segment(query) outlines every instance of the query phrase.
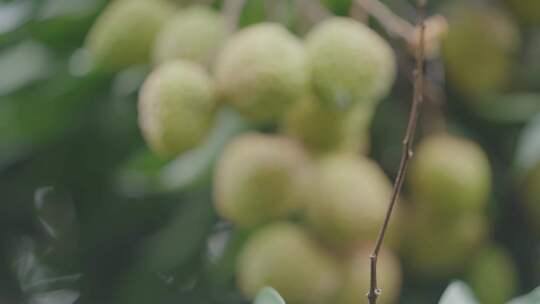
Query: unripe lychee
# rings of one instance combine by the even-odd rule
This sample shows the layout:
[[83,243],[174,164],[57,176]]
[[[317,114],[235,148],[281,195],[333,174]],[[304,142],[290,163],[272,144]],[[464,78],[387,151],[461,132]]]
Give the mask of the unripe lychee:
[[321,105],[314,96],[307,96],[292,106],[286,114],[282,124],[283,131],[288,135],[300,141],[309,151],[317,154],[330,152],[341,151],[356,153],[361,152],[366,153],[369,148],[369,126],[373,116],[374,108],[371,104],[366,104],[362,103],[348,109],[328,109]]
[[218,88],[222,97],[239,111],[251,119],[258,122],[275,120],[281,116],[291,104],[301,97],[306,92],[308,84],[308,72],[304,47],[301,42],[280,25],[271,23],[261,23],[244,29],[233,36],[224,47],[218,56],[215,69]]
[[332,107],[347,107],[358,102],[375,102],[388,94],[396,76],[396,60],[393,51],[386,41],[375,32],[366,26],[352,19],[340,17],[335,17],[322,22],[313,29],[307,36],[307,47],[308,59],[311,72],[313,90],[323,103]]
[[[370,287],[370,257],[372,246],[363,245],[351,258],[347,259],[344,267],[345,273],[345,277],[344,286],[339,293],[336,304],[356,304],[366,302],[366,294]],[[378,298],[377,303],[384,304],[393,304],[398,303],[402,282],[402,274],[401,265],[399,261],[392,252],[382,249],[379,253],[377,267],[378,288],[382,289],[382,293]]]
[[151,50],[154,43],[155,38],[163,25],[171,15],[174,7],[170,4],[164,1],[158,0],[117,0],[110,3],[98,18],[87,36],[86,45],[92,54],[99,68],[110,71],[116,71],[133,65],[149,63]]
[[536,0],[505,0],[515,14],[519,19],[523,23],[532,25],[536,25],[540,24],[540,1]]
[[519,48],[520,37],[518,28],[505,13],[491,7],[472,8],[468,6],[455,7],[449,18],[450,29],[443,43],[443,56],[446,70],[450,85],[464,95],[470,97],[474,101],[483,99],[486,95],[504,91],[509,85],[512,75],[512,69],[514,62],[514,56]]
[[454,216],[470,212],[482,210],[486,205],[489,196],[491,185],[491,168],[487,156],[477,144],[469,140],[444,134],[445,135],[434,135],[423,140],[418,146],[417,151],[412,161],[409,176],[409,181],[411,193],[415,201],[420,204],[425,204],[419,208],[425,207],[444,218],[452,219]]
[[517,290],[517,286],[518,276],[516,267],[512,259],[504,249],[500,247],[491,246],[487,247],[476,254],[470,265],[466,275],[466,280],[470,285],[481,303],[498,304],[504,304],[516,294]]
[[527,213],[529,221],[534,228],[540,233],[540,162],[527,174],[523,190]]
[[340,285],[341,275],[337,261],[314,243],[305,232],[295,225],[286,223],[275,223],[257,232],[248,240],[239,257],[237,265],[237,271],[240,288],[246,296],[253,298],[262,288],[270,286],[276,289],[288,304],[327,304],[333,298]]
[[202,67],[190,62],[182,61],[173,61],[162,65],[148,76],[140,91],[139,104],[139,124],[144,137],[150,147],[157,153],[167,157],[174,156],[194,147],[204,139],[210,129],[216,103],[213,82]]
[[225,25],[221,16],[209,8],[201,6],[194,6],[178,13],[169,20],[158,35],[153,50],[153,58],[155,63],[161,63],[176,59],[181,59],[193,61],[208,66],[212,64],[219,48],[225,40],[227,33]]
[[305,197],[309,191],[311,176],[311,167],[307,156],[301,147],[295,142],[286,138],[268,135],[256,134],[247,134],[234,139],[227,147],[219,159],[214,178],[214,190],[216,209],[221,216],[239,226],[253,226],[290,215],[301,208],[306,201]]
[[429,278],[450,278],[462,273],[471,254],[481,248],[487,234],[487,221],[483,216],[475,214],[464,215],[452,222],[443,222],[420,209],[413,214],[409,214],[407,224],[401,245],[401,252],[405,268],[412,274],[418,277]]
[[378,231],[383,221],[390,198],[392,187],[387,177],[376,163],[367,158],[344,155],[333,155],[321,160],[314,185],[312,202],[306,205],[307,220],[308,224],[325,243],[340,251],[348,251],[367,241],[374,241]]

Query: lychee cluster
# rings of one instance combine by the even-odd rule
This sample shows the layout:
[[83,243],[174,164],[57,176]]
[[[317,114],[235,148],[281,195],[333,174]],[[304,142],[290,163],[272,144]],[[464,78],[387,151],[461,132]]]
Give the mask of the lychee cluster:
[[409,171],[409,192],[414,210],[410,210],[412,220],[408,222],[406,237],[402,251],[408,266],[414,272],[421,276],[430,277],[449,277],[459,274],[464,268],[468,257],[481,247],[488,233],[485,212],[491,188],[491,170],[489,161],[486,155],[478,145],[467,139],[447,134],[434,134],[424,139],[419,143]]
[[[356,303],[364,299],[365,291],[369,289],[368,252],[382,222],[391,193],[391,183],[375,162],[365,157],[346,152],[336,152],[320,157],[311,154],[297,141],[283,136],[257,133],[248,133],[239,136],[229,144],[219,159],[214,176],[214,198],[217,211],[226,220],[238,228],[251,231],[251,235],[246,242],[239,256],[237,272],[239,286],[246,296],[253,297],[262,287],[271,286],[278,290],[289,303]],[[399,296],[401,280],[401,265],[391,252],[385,249],[384,256],[389,258],[381,259],[381,287],[388,288],[381,299],[381,303],[394,303]],[[390,233],[389,245],[396,245],[396,230],[394,226]]]
[[255,125],[277,124],[286,135],[298,141],[311,152],[326,153],[337,150],[357,152],[368,150],[369,125],[377,102],[388,94],[396,75],[396,65],[393,51],[383,38],[366,26],[349,18],[332,18],[320,23],[303,39],[297,37],[280,24],[265,22],[248,26],[235,33],[228,33],[224,18],[210,7],[196,5],[180,7],[164,0],[116,0],[110,4],[100,16],[88,35],[86,44],[98,69],[113,72],[135,65],[152,64],[155,68],[142,88],[139,108],[140,127],[149,146],[160,155],[172,157],[195,147],[206,137],[218,105],[233,108]]
[[[139,124],[143,137],[154,152],[164,157],[171,158],[198,146],[210,130],[218,106],[230,106],[255,126],[274,124],[281,134],[246,133],[232,140],[219,157],[214,172],[213,191],[216,213],[238,228],[252,231],[238,258],[237,276],[239,288],[248,297],[253,297],[262,287],[273,286],[291,304],[360,303],[369,286],[368,252],[382,222],[391,194],[391,183],[377,163],[360,154],[369,148],[369,126],[377,103],[389,93],[397,72],[393,50],[378,34],[363,24],[348,18],[332,18],[320,23],[302,40],[281,25],[269,22],[251,25],[231,34],[226,32],[223,17],[208,7],[194,6],[177,9],[159,0],[115,0],[98,20],[88,39],[88,47],[100,68],[115,71],[137,64],[149,63],[155,66],[141,88],[139,98]],[[380,264],[381,287],[385,290],[380,302],[384,304],[395,303],[400,293],[402,267],[393,253],[385,249]],[[390,239],[396,239],[396,229],[392,229]],[[140,31],[144,31],[144,42],[140,38]],[[136,12],[137,20],[129,19]]]
[[[369,148],[369,127],[378,102],[388,94],[396,76],[395,54],[385,40],[367,26],[348,18],[334,17],[320,22],[302,39],[279,24],[267,22],[247,26],[234,33],[227,32],[222,16],[211,8],[202,6],[175,7],[158,0],[117,0],[110,5],[90,33],[87,45],[101,68],[115,70],[146,63],[155,66],[141,88],[139,102],[139,125],[148,146],[159,155],[171,158],[198,146],[207,136],[219,106],[232,108],[256,128],[263,127],[271,133],[254,131],[237,136],[225,148],[217,160],[213,176],[213,201],[218,215],[237,229],[250,232],[237,258],[237,283],[246,297],[251,298],[263,287],[272,286],[291,304],[362,303],[369,286],[369,253],[382,223],[392,194],[392,183],[376,162],[365,156]],[[452,278],[459,276],[468,281],[485,303],[501,303],[514,293],[515,285],[514,265],[507,253],[489,241],[486,211],[492,186],[490,161],[480,146],[468,139],[448,134],[434,134],[419,143],[409,171],[406,205],[399,201],[379,262],[379,285],[383,289],[380,304],[397,303],[402,283],[401,259],[409,273],[422,278]],[[457,37],[458,25],[442,47],[448,62],[465,50]],[[456,64],[448,70],[456,85],[467,91],[470,85],[458,82],[467,80],[457,75],[458,68]],[[502,40],[493,42],[511,53],[514,44]],[[486,276],[490,276],[489,286],[497,286],[498,293],[487,292]],[[137,14],[136,25],[128,16]],[[493,84],[485,78],[487,89]]]
[[[503,249],[491,244],[489,238],[488,223],[486,211],[490,196],[492,184],[492,173],[488,157],[479,145],[468,139],[443,133],[431,135],[421,141],[411,165],[409,176],[409,193],[412,204],[406,212],[408,219],[400,252],[409,271],[419,277],[429,279],[462,277],[469,282],[482,303],[505,303],[516,291],[516,270],[512,260]],[[493,287],[499,290],[493,292]]]

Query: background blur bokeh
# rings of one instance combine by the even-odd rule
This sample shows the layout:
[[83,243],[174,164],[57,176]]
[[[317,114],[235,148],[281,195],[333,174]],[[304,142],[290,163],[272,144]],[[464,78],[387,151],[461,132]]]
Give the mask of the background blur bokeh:
[[[150,152],[141,136],[137,122],[137,93],[152,66],[140,65],[112,73],[93,68],[89,53],[84,47],[85,38],[96,18],[109,2],[104,0],[2,0],[0,4],[0,303],[247,303],[236,287],[234,265],[238,252],[251,231],[236,229],[217,217],[212,201],[212,176],[215,162],[228,142],[238,134],[251,130],[274,133],[276,125],[253,126],[232,109],[220,109],[213,131],[202,145],[173,159],[163,159]],[[430,0],[428,13],[445,15],[450,28],[441,47],[441,55],[433,55],[427,66],[428,96],[419,127],[419,139],[443,129],[476,142],[487,153],[493,175],[492,188],[487,209],[488,239],[505,249],[518,269],[518,283],[513,296],[527,292],[540,284],[540,98],[540,8],[537,0],[482,0],[474,1]],[[376,109],[370,131],[370,157],[376,160],[390,178],[396,174],[412,93],[410,74],[414,61],[401,41],[388,35],[374,18],[368,23],[391,44],[397,55],[399,73],[391,93]],[[294,0],[248,0],[240,18],[240,27],[267,20],[282,23],[301,37],[306,32],[305,7],[297,7]],[[428,279],[417,278],[405,263],[404,283],[400,303],[435,303],[448,282],[462,274]],[[415,8],[410,2],[383,0],[396,14],[411,22],[415,21]],[[350,15],[351,0],[321,0],[322,4],[335,15]],[[209,3],[218,11],[222,1],[198,1]]]

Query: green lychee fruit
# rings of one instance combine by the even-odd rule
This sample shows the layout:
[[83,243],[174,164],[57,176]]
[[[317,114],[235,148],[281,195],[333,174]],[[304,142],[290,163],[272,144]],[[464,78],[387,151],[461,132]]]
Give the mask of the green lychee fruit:
[[301,208],[306,201],[305,197],[309,191],[311,176],[311,166],[307,155],[300,145],[292,140],[282,137],[258,134],[246,134],[234,139],[226,148],[219,159],[214,178],[214,193],[217,212],[224,218],[239,226],[245,227],[253,226],[290,215]]
[[540,162],[527,174],[525,181],[523,190],[527,213],[529,221],[534,228],[540,233]]
[[212,80],[202,67],[193,63],[184,61],[172,61],[162,65],[148,76],[141,89],[139,99],[139,123],[142,133],[150,148],[162,156],[171,157],[195,147],[205,138],[212,124],[216,103],[214,86]]
[[408,180],[413,199],[426,208],[430,209],[442,219],[451,219],[458,215],[481,210],[485,207],[490,194],[491,182],[491,170],[488,158],[479,145],[469,140],[445,134],[437,134],[425,139],[418,145],[416,153],[412,161]]
[[482,216],[477,214],[466,214],[452,222],[443,222],[420,209],[411,214],[407,215],[408,220],[403,237],[400,250],[405,268],[414,276],[431,279],[451,278],[462,273],[471,255],[481,248],[487,234],[488,227],[486,219]]
[[270,23],[262,23],[245,28],[233,36],[224,47],[218,56],[215,71],[219,91],[222,97],[239,111],[254,121],[265,122],[278,119],[287,109],[294,102],[306,93],[308,82],[308,73],[304,48],[300,41],[291,34],[281,25]]
[[226,27],[222,18],[219,14],[209,8],[201,6],[195,6],[180,11],[167,22],[157,37],[153,52],[153,59],[157,64],[176,59],[181,59],[193,61],[204,65],[208,67],[212,64],[219,49],[224,42],[227,35]]
[[529,25],[536,25],[540,24],[540,2],[536,0],[506,0],[507,3],[518,18],[522,22]]
[[520,44],[520,37],[519,30],[512,20],[504,13],[492,7],[484,7],[478,8],[466,6],[455,7],[449,17],[449,31],[443,42],[443,57],[448,78],[451,85],[462,94],[469,97],[471,101],[483,100],[486,95],[502,92],[507,89],[512,79],[512,68],[515,62],[515,56]]
[[284,133],[298,140],[311,152],[316,154],[340,151],[346,151],[354,153],[361,152],[367,154],[369,147],[369,126],[373,116],[374,108],[371,104],[367,104],[361,103],[349,109],[342,110],[324,108],[314,96],[307,96],[297,103],[296,102],[286,114],[281,126]]
[[101,69],[109,71],[116,71],[133,65],[144,64],[150,62],[150,54],[155,38],[165,22],[168,20],[174,10],[174,6],[166,2],[158,0],[117,0],[110,3],[99,17],[91,29],[86,40],[86,46],[93,55],[97,65]]
[[392,191],[390,182],[381,169],[376,163],[366,158],[347,154],[330,155],[320,161],[314,186],[312,200],[306,207],[306,219],[308,224],[321,239],[328,245],[340,251],[348,251],[367,241],[374,241],[383,222]]
[[297,226],[287,223],[275,223],[257,232],[248,240],[239,257],[237,268],[238,281],[240,288],[247,297],[252,298],[263,288],[270,286],[277,290],[288,304],[327,304],[333,298],[341,283],[341,274],[337,261],[314,243],[304,231]]
[[[351,258],[347,259],[344,267],[345,271],[345,278],[344,285],[337,299],[336,304],[355,304],[367,302],[366,295],[370,287],[370,257],[372,246],[363,245]],[[384,304],[393,304],[398,303],[402,282],[402,272],[400,262],[394,254],[390,251],[383,249],[379,252],[377,268],[378,287],[382,290],[382,294],[378,298],[377,303]]]
[[361,23],[349,18],[335,17],[322,22],[315,27],[307,36],[307,47],[308,59],[311,72],[313,90],[323,103],[329,106],[344,108],[359,102],[375,102],[388,94],[396,76],[396,60],[393,51],[386,41],[375,32]]
[[503,247],[490,246],[475,254],[474,258],[467,271],[466,280],[472,288],[480,303],[501,304],[508,303],[506,302],[516,295],[518,282],[518,275],[516,267],[512,259]]

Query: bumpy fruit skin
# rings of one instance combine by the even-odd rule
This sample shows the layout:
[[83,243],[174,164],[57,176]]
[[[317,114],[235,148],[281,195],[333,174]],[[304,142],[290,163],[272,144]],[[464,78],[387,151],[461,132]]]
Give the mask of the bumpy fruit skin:
[[219,160],[214,178],[214,193],[217,212],[224,218],[241,227],[250,227],[287,216],[299,210],[305,204],[311,181],[311,164],[304,150],[295,142],[287,138],[252,133],[240,136],[227,146]]
[[469,212],[482,210],[486,205],[489,196],[491,185],[491,170],[489,160],[481,148],[475,143],[466,139],[444,134],[439,134],[424,139],[419,145],[412,161],[409,176],[410,191],[415,201],[421,204],[426,204],[425,208],[429,208],[441,218],[452,219],[456,216]]
[[391,194],[391,183],[376,163],[366,158],[345,154],[327,156],[320,162],[313,191],[312,202],[306,206],[307,223],[326,244],[340,251],[349,251],[365,241],[373,241],[384,218],[386,210]]
[[308,59],[311,72],[313,89],[323,103],[329,106],[344,108],[359,102],[371,102],[376,101],[388,94],[396,76],[396,60],[393,51],[386,41],[375,32],[363,24],[348,18],[335,17],[324,21],[315,27],[307,36],[307,47]]
[[111,3],[103,12],[99,17],[87,36],[86,45],[94,57],[99,68],[109,71],[116,71],[133,65],[149,63],[150,59],[151,49],[154,42],[155,38],[165,22],[171,15],[174,7],[170,4],[160,0],[116,0]]
[[463,95],[470,97],[471,101],[482,100],[484,96],[504,91],[508,86],[512,76],[512,67],[514,63],[514,57],[519,49],[520,41],[519,30],[512,20],[502,12],[490,7],[473,8],[466,6],[457,6],[451,13],[449,19],[450,29],[443,43],[443,57],[450,84]]
[[[344,266],[345,272],[345,278],[342,290],[339,293],[336,304],[353,304],[364,303],[367,301],[366,294],[370,287],[370,260],[367,258],[371,255],[372,246],[363,245],[351,258],[347,259]],[[394,254],[388,250],[382,249],[379,254],[377,269],[378,287],[382,289],[382,293],[376,302],[382,304],[397,304],[401,290],[402,282],[402,272],[400,262]]]
[[287,223],[275,223],[255,233],[247,242],[239,258],[237,266],[238,281],[241,289],[246,296],[252,298],[264,287],[271,286],[279,292],[287,303],[294,304],[323,304],[330,303],[341,283],[341,274],[337,261],[314,243],[305,232],[295,225]]
[[182,59],[196,62],[204,65],[208,67],[212,64],[217,53],[220,47],[224,42],[227,35],[226,28],[223,19],[219,14],[208,8],[201,6],[195,6],[181,11],[171,18],[165,25],[157,37],[153,52],[153,60],[157,64],[176,59]]
[[264,122],[276,120],[284,113],[291,104],[304,95],[308,86],[308,73],[305,52],[303,45],[281,25],[270,23],[262,23],[243,29],[232,37],[224,47],[218,56],[215,71],[218,86],[221,96],[239,111],[255,122]]
[[536,230],[536,231],[540,232],[540,163],[528,173],[526,178],[523,192],[525,200],[528,217],[531,224]]
[[171,157],[193,148],[203,140],[210,129],[216,106],[215,93],[213,82],[203,68],[193,63],[184,61],[172,61],[161,66],[149,75],[142,87],[140,92],[138,109],[139,113],[139,125],[145,139],[150,147],[159,154],[166,157]]
[[507,3],[521,22],[531,25],[536,25],[540,24],[540,2],[536,0],[506,0]]
[[501,304],[507,303],[517,292],[518,276],[516,267],[512,259],[504,249],[496,246],[490,246],[477,253],[470,266],[465,278],[472,288],[480,303]]
[[343,151],[355,153],[361,152],[367,154],[369,147],[369,128],[374,112],[374,107],[370,104],[361,103],[349,109],[343,110],[324,108],[315,96],[307,96],[300,101],[294,104],[286,114],[281,126],[284,133],[298,140],[311,152],[317,154],[321,154],[330,152]]
[[417,277],[432,279],[448,279],[462,273],[470,256],[482,247],[488,233],[487,221],[483,216],[475,214],[467,214],[452,222],[443,222],[438,218],[433,217],[429,212],[419,209],[408,215],[408,220],[404,228],[404,232],[400,250],[404,265],[408,272]]

